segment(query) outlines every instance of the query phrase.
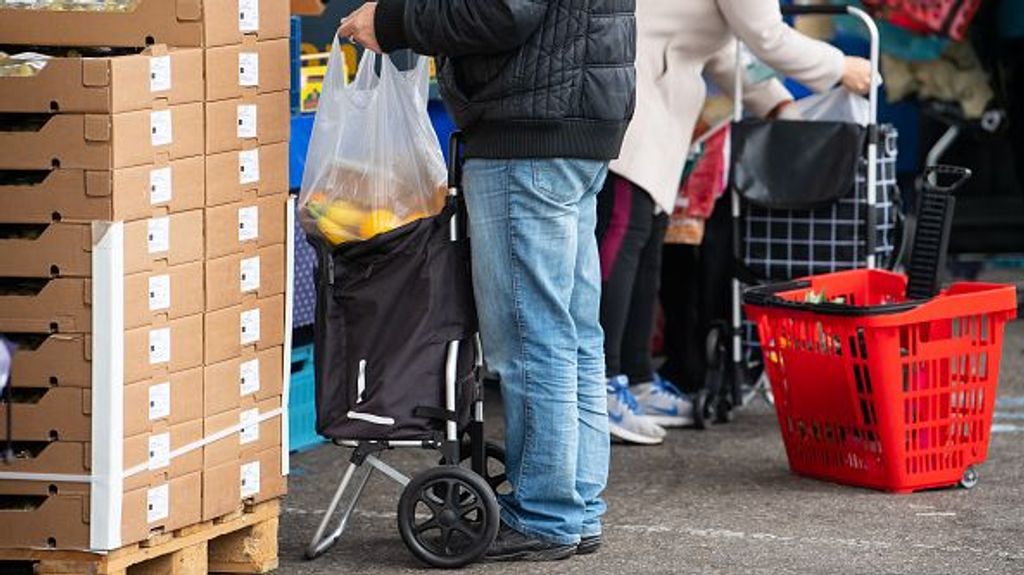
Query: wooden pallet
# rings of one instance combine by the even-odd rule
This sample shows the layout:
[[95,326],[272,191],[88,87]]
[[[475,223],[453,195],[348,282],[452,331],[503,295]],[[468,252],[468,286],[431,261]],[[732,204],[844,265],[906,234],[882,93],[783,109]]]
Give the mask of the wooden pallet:
[[208,573],[240,573],[253,574],[266,573],[278,567],[278,518],[280,514],[280,500],[273,500],[244,508],[235,513],[165,534],[155,536],[146,541],[122,547],[107,554],[99,554],[77,551],[11,549],[0,549],[0,561],[9,566],[0,571],[14,570],[42,575],[204,575]]

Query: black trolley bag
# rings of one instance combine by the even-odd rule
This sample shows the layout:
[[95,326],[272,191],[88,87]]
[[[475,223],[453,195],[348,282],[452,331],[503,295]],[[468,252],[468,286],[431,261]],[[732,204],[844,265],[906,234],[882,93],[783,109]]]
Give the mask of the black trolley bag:
[[[896,180],[897,131],[891,126],[877,124],[878,82],[873,79],[869,97],[869,123],[865,126],[848,122],[744,119],[742,100],[742,67],[738,58],[734,116],[731,132],[730,204],[717,209],[729,209],[732,230],[728,242],[732,248],[734,265],[727,319],[713,324],[704,343],[706,366],[703,388],[696,396],[695,421],[700,429],[711,423],[729,421],[732,411],[759,393],[770,403],[771,397],[761,365],[755,330],[743,321],[741,307],[742,286],[852,269],[890,266],[896,251],[895,241],[898,225],[898,190]],[[861,20],[869,32],[871,69],[877,79],[879,60],[879,37],[877,27],[869,15],[858,7],[843,5],[788,6],[781,8],[786,15],[849,15]]]
[[[306,559],[316,559],[342,537],[372,472],[377,471],[403,486],[398,503],[398,528],[403,541],[415,557],[434,567],[457,568],[481,559],[500,528],[496,490],[507,487],[503,447],[484,442],[483,395],[478,371],[482,363],[472,285],[470,250],[465,209],[460,190],[459,137],[455,133],[451,139],[448,180],[449,193],[443,211],[365,240],[331,246],[311,235],[309,241],[317,249],[317,306],[314,332],[317,432],[341,446],[352,448],[350,460],[307,548]],[[441,457],[439,464],[408,477],[381,459],[383,452],[400,448],[437,450]]]

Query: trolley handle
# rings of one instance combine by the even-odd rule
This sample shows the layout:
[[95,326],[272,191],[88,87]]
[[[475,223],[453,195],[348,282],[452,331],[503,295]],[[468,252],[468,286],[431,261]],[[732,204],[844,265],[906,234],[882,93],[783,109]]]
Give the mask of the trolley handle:
[[463,138],[460,131],[453,131],[449,138],[449,142],[447,168],[447,184],[450,195],[456,195],[462,179],[462,172],[461,151]]
[[[971,170],[965,167],[938,164],[926,167],[920,177],[920,182],[926,189],[937,192],[950,194],[964,185],[973,175]],[[944,184],[939,183],[942,176],[947,176],[954,178],[950,183]]]

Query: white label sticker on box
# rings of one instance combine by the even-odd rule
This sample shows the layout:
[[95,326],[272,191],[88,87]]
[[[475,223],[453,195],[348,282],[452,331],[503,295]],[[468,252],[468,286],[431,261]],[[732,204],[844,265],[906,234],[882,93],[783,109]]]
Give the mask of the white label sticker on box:
[[149,418],[151,421],[161,419],[169,416],[171,412],[170,387],[170,382],[165,382],[152,385],[149,389]]
[[258,342],[260,338],[260,308],[247,310],[240,313],[240,344],[244,346]]
[[239,12],[239,31],[243,33],[254,32],[258,31],[259,25],[259,0],[238,0]]
[[252,443],[259,440],[259,409],[251,409],[241,412],[240,417],[240,423],[241,427],[239,436],[241,445]]
[[240,482],[240,494],[243,499],[257,495],[260,491],[260,461],[255,461],[241,465]]
[[238,242],[255,241],[259,236],[259,213],[258,206],[249,206],[238,209]]
[[169,516],[169,486],[165,484],[147,490],[147,523],[153,523],[165,519]]
[[258,392],[260,388],[260,373],[259,358],[241,362],[239,370],[240,396],[244,397]]
[[147,221],[147,229],[148,251],[151,254],[163,253],[169,251],[169,217],[152,218]]
[[150,199],[151,205],[157,205],[169,203],[172,198],[172,172],[170,166],[166,167],[154,169],[150,171]]
[[149,436],[149,457],[148,462],[150,470],[154,470],[161,469],[168,466],[170,461],[170,446],[171,442],[169,433],[162,433]]
[[172,127],[171,110],[157,110],[151,112],[151,145],[155,147],[169,145],[173,140]]
[[149,277],[149,311],[156,311],[169,309],[171,298],[171,291],[170,276],[166,274]]
[[171,354],[171,335],[170,328],[160,328],[149,331],[149,359],[151,365],[166,363],[170,362]]
[[256,52],[240,52],[238,57],[239,75],[239,86],[244,87],[255,87],[259,85],[259,54]]
[[239,151],[239,183],[244,185],[258,182],[260,179],[259,149]]
[[241,139],[253,138],[257,138],[257,105],[253,104],[239,104],[237,107],[237,137]]
[[163,56],[150,57],[150,92],[156,92],[166,91],[171,89],[171,64],[169,55]]
[[259,255],[254,257],[243,259],[240,263],[240,289],[242,293],[246,293],[258,291],[260,286],[260,276],[261,270]]

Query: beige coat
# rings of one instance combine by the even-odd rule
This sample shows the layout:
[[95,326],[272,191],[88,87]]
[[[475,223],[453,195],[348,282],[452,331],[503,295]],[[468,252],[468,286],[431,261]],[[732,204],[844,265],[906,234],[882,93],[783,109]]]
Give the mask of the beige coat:
[[[806,37],[786,25],[781,17],[778,0],[638,0],[636,4],[637,30],[637,91],[636,112],[627,132],[620,158],[611,164],[611,170],[647,190],[662,210],[672,211],[694,128],[705,100],[706,88],[702,74],[705,70],[719,87],[731,94],[734,82],[735,37],[739,37],[760,60],[787,76],[794,78],[817,91],[826,91],[841,79],[844,55],[833,46]],[[754,114],[763,115],[790,96],[779,82],[773,81],[754,85],[745,84],[745,104]]]

